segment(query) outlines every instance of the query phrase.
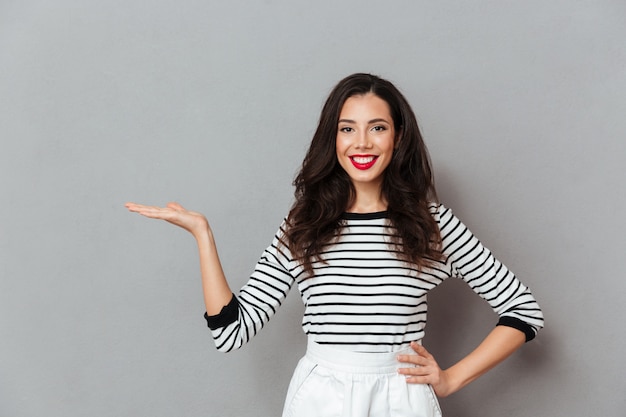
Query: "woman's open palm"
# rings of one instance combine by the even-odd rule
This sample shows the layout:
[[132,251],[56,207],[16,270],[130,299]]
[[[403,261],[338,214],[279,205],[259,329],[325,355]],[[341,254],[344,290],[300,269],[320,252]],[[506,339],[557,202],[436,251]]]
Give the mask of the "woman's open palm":
[[170,223],[180,227],[188,231],[195,236],[200,232],[208,229],[208,222],[205,216],[200,213],[188,210],[176,202],[170,202],[164,207],[142,205],[130,202],[125,204],[126,207],[129,211],[138,213],[146,217],[151,218],[164,220]]

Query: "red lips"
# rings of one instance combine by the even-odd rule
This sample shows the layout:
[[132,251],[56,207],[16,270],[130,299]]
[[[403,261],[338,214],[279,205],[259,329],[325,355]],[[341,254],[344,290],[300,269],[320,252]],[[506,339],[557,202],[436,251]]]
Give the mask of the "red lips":
[[354,155],[349,158],[354,167],[360,170],[366,170],[372,167],[375,163],[379,156],[371,155]]

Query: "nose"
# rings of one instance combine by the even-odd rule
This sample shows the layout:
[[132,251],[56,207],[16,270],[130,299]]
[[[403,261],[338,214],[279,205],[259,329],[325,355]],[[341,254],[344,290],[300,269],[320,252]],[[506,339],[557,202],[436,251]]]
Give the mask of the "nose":
[[360,149],[364,149],[368,148],[371,144],[370,139],[368,133],[366,129],[361,129],[357,135],[356,146],[356,147]]

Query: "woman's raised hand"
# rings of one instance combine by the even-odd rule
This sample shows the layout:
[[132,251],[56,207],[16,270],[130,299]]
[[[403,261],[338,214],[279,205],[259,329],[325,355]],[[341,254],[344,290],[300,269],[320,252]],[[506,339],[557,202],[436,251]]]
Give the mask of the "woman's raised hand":
[[138,213],[146,217],[164,220],[188,231],[193,235],[197,242],[200,256],[200,265],[206,310],[209,315],[216,315],[229,303],[233,296],[225,277],[219,259],[213,236],[206,217],[199,213],[187,210],[179,204],[174,202],[168,203],[165,207],[147,206],[129,202],[124,205],[129,211]]
[[197,238],[202,232],[206,232],[209,228],[208,222],[205,216],[200,213],[189,211],[179,204],[174,202],[168,203],[165,207],[149,206],[129,202],[124,205],[129,211],[138,213],[146,217],[151,218],[164,220],[170,223],[180,227],[188,231]]

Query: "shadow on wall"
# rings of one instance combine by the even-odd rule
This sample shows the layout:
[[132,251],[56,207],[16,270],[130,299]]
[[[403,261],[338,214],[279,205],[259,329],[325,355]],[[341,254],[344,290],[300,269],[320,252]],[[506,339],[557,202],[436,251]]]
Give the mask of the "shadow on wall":
[[[429,293],[429,303],[428,320],[424,345],[436,358],[441,368],[445,369],[458,361],[476,347],[493,328],[497,322],[498,318],[488,304],[475,294],[462,280],[452,278],[446,281]],[[537,338],[524,346],[511,357],[481,378],[450,397],[440,400],[444,415],[463,417],[466,410],[478,410],[485,407],[485,403],[491,403],[487,408],[510,407],[516,408],[515,402],[522,404],[529,399],[515,398],[518,392],[530,392],[539,394],[547,390],[546,383],[549,379],[543,376],[552,360],[554,345],[550,339],[550,334],[541,330]],[[499,399],[507,399],[500,404],[494,404]]]

